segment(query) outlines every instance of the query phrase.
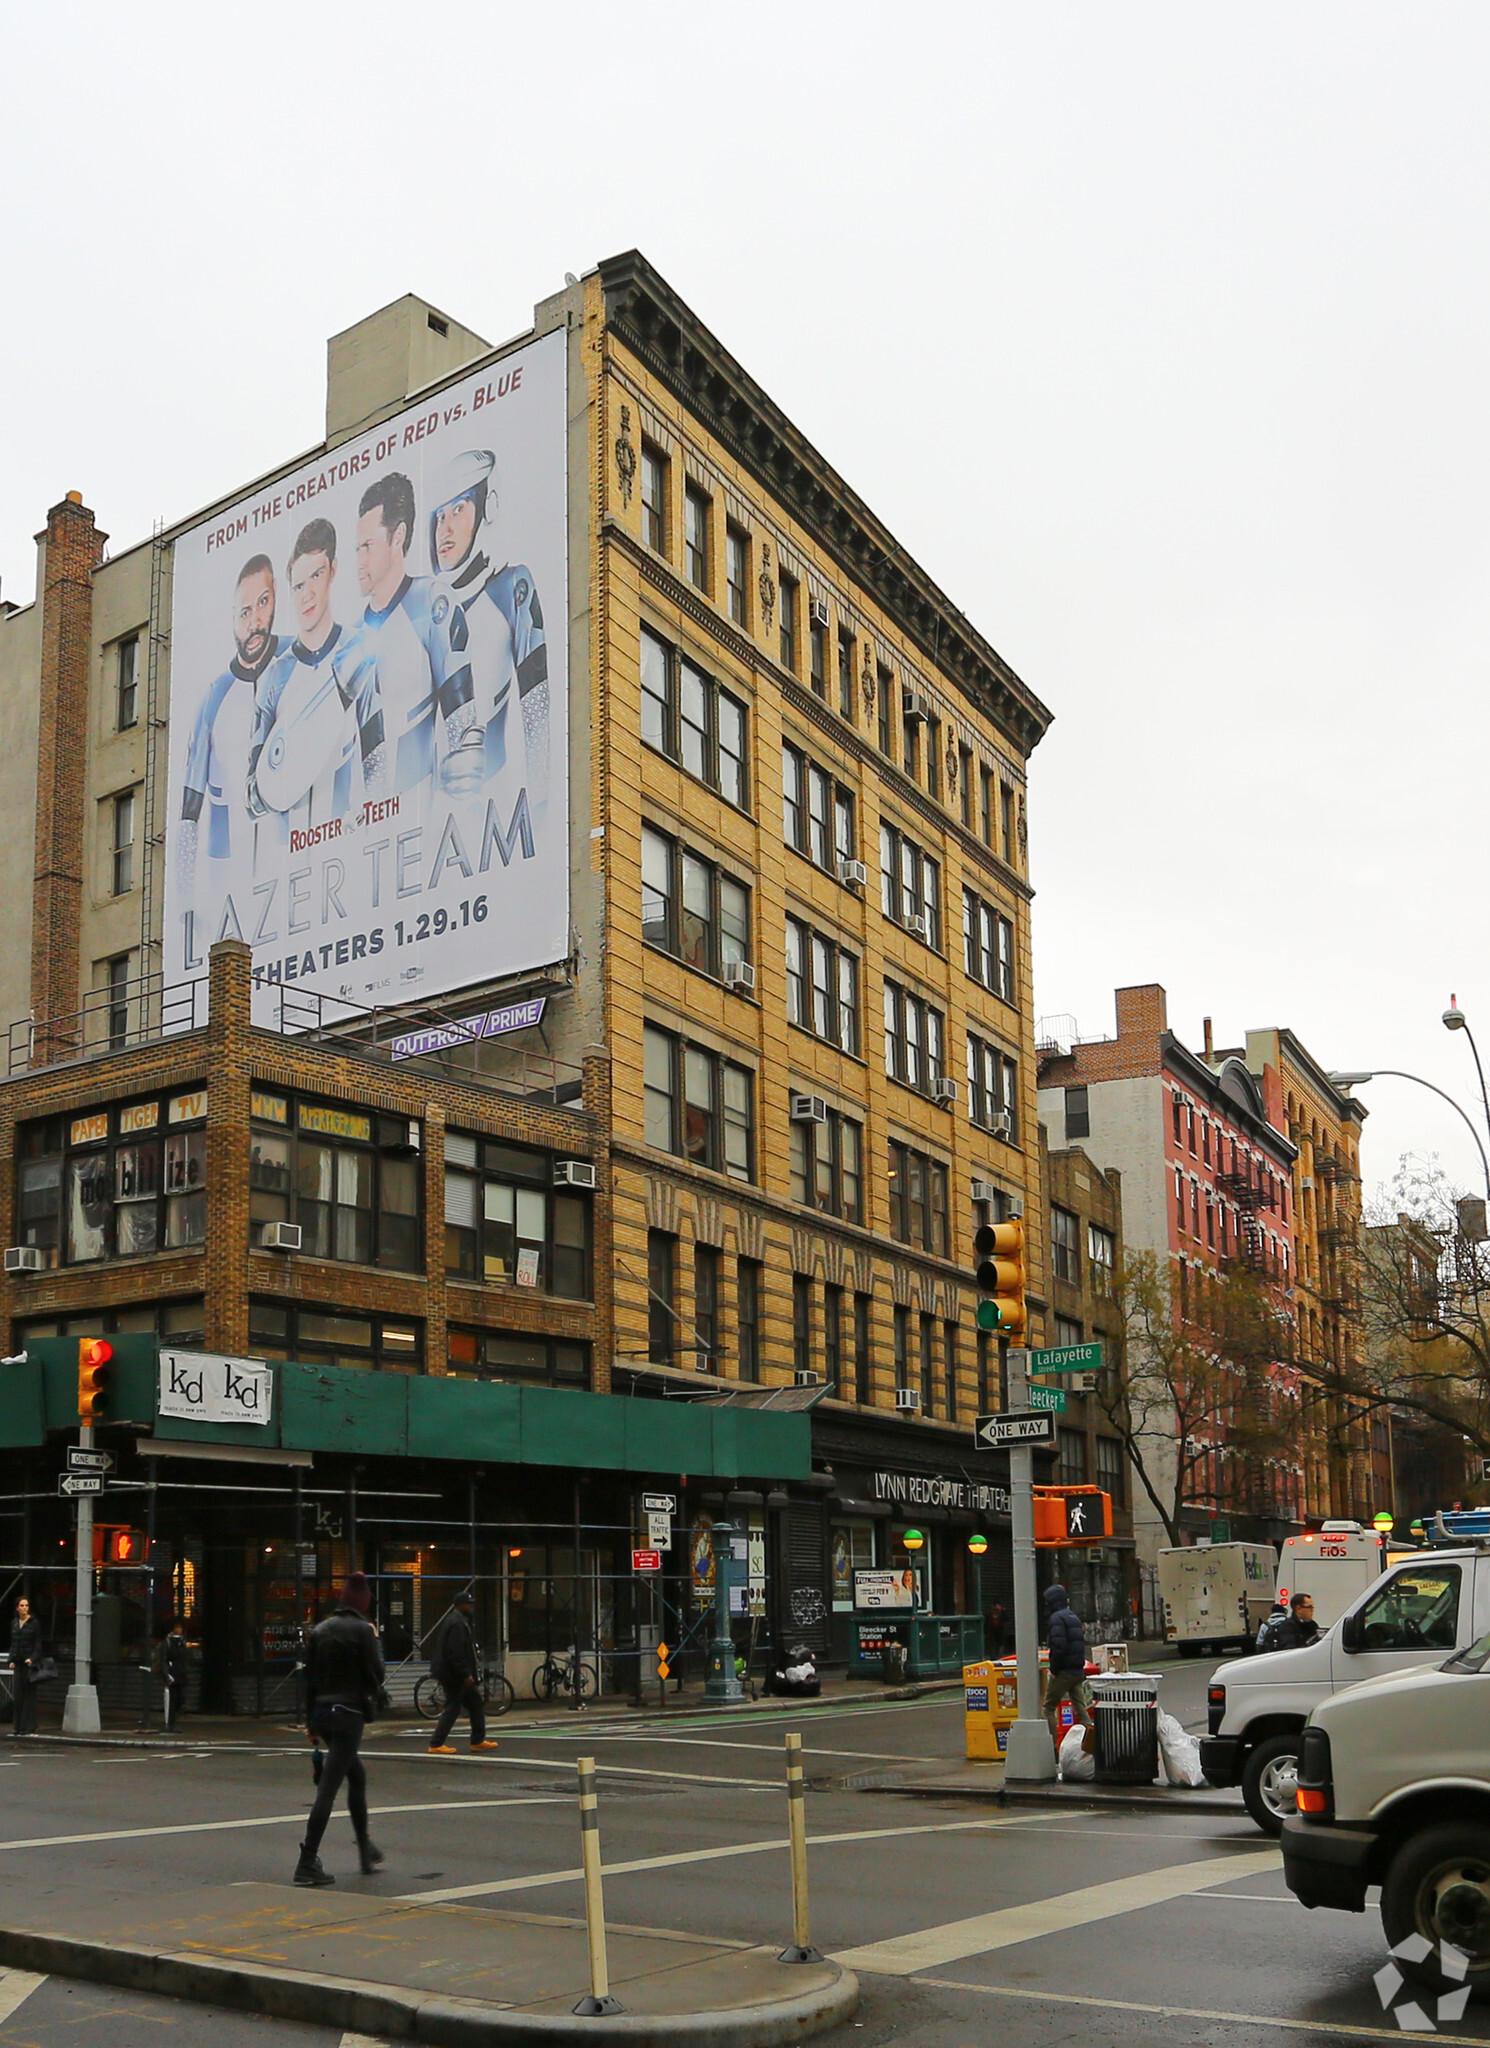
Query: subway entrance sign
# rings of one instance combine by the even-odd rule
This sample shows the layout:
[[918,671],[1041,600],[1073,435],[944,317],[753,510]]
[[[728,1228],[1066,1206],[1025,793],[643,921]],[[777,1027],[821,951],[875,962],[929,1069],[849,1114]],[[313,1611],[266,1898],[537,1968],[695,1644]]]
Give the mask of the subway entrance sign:
[[1031,1350],[1028,1354],[1028,1370],[1031,1375],[1042,1376],[1061,1373],[1098,1372],[1103,1368],[1102,1346],[1099,1341],[1082,1344]]

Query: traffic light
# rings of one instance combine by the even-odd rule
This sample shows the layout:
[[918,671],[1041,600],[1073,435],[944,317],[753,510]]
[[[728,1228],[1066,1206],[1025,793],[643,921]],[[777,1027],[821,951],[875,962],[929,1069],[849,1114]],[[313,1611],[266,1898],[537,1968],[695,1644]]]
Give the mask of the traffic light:
[[665,1681],[670,1677],[669,1647],[666,1643],[660,1641],[657,1646],[657,1675],[660,1681]]
[[977,1259],[976,1281],[981,1294],[976,1309],[976,1325],[982,1331],[997,1332],[1019,1341],[1026,1330],[1024,1239],[1023,1221],[1013,1219],[979,1227],[973,1242]]
[[1111,1496],[1094,1486],[1036,1488],[1034,1495],[1035,1542],[1037,1547],[1064,1548],[1085,1547],[1110,1537],[1113,1529]]
[[147,1551],[147,1542],[142,1532],[127,1526],[95,1523],[93,1531],[93,1561],[95,1565],[144,1565]]
[[78,1413],[80,1422],[85,1425],[92,1425],[104,1419],[112,1375],[111,1364],[114,1354],[112,1343],[100,1338],[84,1338],[78,1342]]

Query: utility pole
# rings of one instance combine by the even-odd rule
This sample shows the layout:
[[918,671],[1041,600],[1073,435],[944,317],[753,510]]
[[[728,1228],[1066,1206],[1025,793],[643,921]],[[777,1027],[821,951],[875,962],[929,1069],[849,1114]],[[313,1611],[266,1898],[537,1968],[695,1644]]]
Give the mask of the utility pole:
[[713,1524],[712,1543],[714,1572],[713,1637],[710,1644],[704,1698],[707,1703],[732,1703],[744,1700],[743,1686],[736,1674],[730,1615],[730,1567],[733,1555],[732,1540],[736,1532],[728,1521],[720,1521]]
[[[1036,1559],[1033,1504],[1033,1451],[1027,1446],[1012,1445],[1009,1450],[1011,1520],[1018,1700],[1018,1717],[1008,1729],[1005,1780],[1049,1781],[1058,1775],[1054,1750],[1041,1706],[1039,1676]],[[1008,1351],[1008,1397],[1010,1412],[1023,1411],[1028,1399],[1028,1353],[1022,1346]]]
[[[97,1692],[92,1680],[93,1560],[94,1501],[91,1495],[80,1495],[76,1505],[75,1632],[74,1675],[63,1705],[63,1733],[70,1735],[90,1735],[100,1733],[101,1723]],[[94,1446],[94,1428],[87,1422],[79,1427],[79,1445],[86,1450]]]

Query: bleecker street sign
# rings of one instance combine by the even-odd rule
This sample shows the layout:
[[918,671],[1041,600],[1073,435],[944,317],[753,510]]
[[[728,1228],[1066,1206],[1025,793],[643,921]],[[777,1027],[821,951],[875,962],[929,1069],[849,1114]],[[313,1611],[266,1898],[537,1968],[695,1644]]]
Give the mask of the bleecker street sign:
[[1098,1341],[1084,1344],[1031,1350],[1028,1355],[1028,1370],[1030,1374],[1041,1376],[1054,1373],[1099,1372],[1103,1367],[1102,1346]]
[[65,1497],[101,1494],[104,1488],[104,1476],[100,1473],[68,1473],[58,1476],[58,1493]]
[[653,1549],[637,1549],[632,1552],[633,1569],[638,1572],[656,1572],[662,1568],[662,1557],[660,1551]]
[[66,1447],[66,1467],[69,1472],[85,1472],[106,1473],[113,1469],[115,1461],[113,1453],[94,1449],[78,1447]]
[[975,1445],[979,1448],[1055,1446],[1056,1440],[1054,1415],[1050,1413],[1021,1413],[1015,1412],[977,1416],[974,1429]]
[[1031,1409],[1057,1414],[1066,1413],[1066,1394],[1064,1390],[1033,1384],[1028,1386],[1027,1394]]

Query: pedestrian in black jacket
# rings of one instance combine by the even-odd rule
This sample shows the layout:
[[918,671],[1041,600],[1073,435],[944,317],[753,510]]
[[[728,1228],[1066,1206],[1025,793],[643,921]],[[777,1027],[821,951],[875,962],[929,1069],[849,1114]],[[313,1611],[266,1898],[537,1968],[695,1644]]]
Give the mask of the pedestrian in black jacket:
[[484,1708],[472,1622],[475,1601],[469,1591],[458,1595],[439,1637],[430,1668],[445,1694],[445,1704],[432,1735],[430,1753],[456,1754],[448,1739],[461,1708],[469,1714],[472,1751],[494,1750],[498,1744],[487,1739]]
[[1290,1611],[1286,1619],[1270,1624],[1265,1641],[1260,1641],[1259,1647],[1268,1652],[1278,1651],[1308,1646],[1319,1640],[1321,1632],[1314,1618],[1314,1604],[1311,1596],[1296,1592],[1290,1599]]
[[1074,1719],[1088,1731],[1083,1746],[1090,1749],[1093,1725],[1089,1709],[1091,1696],[1085,1678],[1086,1650],[1084,1625],[1069,1604],[1066,1588],[1058,1583],[1047,1588],[1043,1597],[1047,1612],[1048,1670],[1043,1706],[1057,1754],[1059,1750],[1059,1713],[1062,1700],[1070,1700]]
[[18,1737],[36,1732],[37,1692],[42,1655],[40,1623],[32,1616],[29,1600],[23,1595],[17,1602],[13,1614],[10,1636],[10,1650],[14,1704],[13,1736]]
[[364,1727],[378,1710],[386,1668],[377,1636],[367,1619],[371,1598],[368,1579],[359,1571],[348,1578],[340,1607],[312,1631],[307,1652],[307,1721],[310,1738],[324,1743],[327,1753],[293,1879],[296,1885],[321,1888],[336,1881],[322,1866],[318,1851],[343,1778],[363,1874],[373,1873],[386,1860],[369,1838],[365,1770],[358,1751]]
[[175,1729],[183,1709],[189,1672],[189,1649],[178,1619],[173,1619],[169,1631],[162,1639],[159,1652],[159,1669],[165,1691],[165,1725],[168,1730]]

